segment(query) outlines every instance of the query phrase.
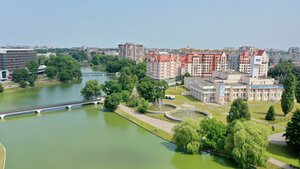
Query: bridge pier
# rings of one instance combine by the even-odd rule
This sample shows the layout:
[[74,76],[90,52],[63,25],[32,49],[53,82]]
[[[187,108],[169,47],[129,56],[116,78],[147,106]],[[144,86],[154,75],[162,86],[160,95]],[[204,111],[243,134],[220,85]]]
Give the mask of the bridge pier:
[[5,119],[3,118],[7,115],[5,114],[1,114],[0,117],[0,119]]
[[73,105],[67,105],[66,108],[67,109],[71,110],[72,106]]
[[40,112],[44,110],[42,109],[38,109],[34,111],[36,112],[35,113],[39,114],[38,115],[42,113]]

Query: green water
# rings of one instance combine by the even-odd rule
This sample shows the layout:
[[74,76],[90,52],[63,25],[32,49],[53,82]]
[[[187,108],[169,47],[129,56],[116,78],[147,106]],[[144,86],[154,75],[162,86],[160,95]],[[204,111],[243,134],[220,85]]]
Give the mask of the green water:
[[[197,155],[184,155],[174,151],[175,147],[174,145],[159,138],[132,123],[113,113],[103,112],[101,106],[95,106],[93,105],[71,110],[43,113],[38,116],[34,115],[30,115],[10,117],[4,120],[0,121],[0,141],[6,147],[7,153],[7,158],[6,169],[136,169],[187,169],[232,168],[232,164],[223,158],[207,154]],[[0,95],[0,109],[3,110],[17,108],[28,107],[33,105],[48,104],[77,100],[82,99],[79,92],[85,81],[89,79],[97,79],[102,82],[113,77],[99,76],[92,77],[88,76],[83,78],[82,82],[45,86],[33,89],[29,89],[11,93],[8,95]],[[82,71],[92,71],[86,68]]]

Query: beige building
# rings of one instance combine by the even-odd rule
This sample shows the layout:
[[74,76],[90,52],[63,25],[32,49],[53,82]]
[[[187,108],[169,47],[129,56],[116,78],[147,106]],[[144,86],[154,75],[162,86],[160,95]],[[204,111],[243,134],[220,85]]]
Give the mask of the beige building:
[[283,87],[275,84],[275,80],[271,78],[264,78],[252,77],[247,74],[231,71],[213,71],[212,77],[206,78],[197,78],[193,77],[184,79],[186,88],[190,89],[190,94],[194,97],[198,99],[203,102],[213,102],[224,105],[227,102],[233,101],[238,98],[249,101],[280,101]]
[[166,81],[169,85],[173,85],[177,83],[176,82],[180,80],[181,76],[181,66],[180,57],[179,55],[164,53],[160,53],[150,52],[148,53],[147,62],[147,76],[157,80],[162,80]]
[[250,73],[251,71],[251,66],[251,65],[255,64],[259,66],[253,66],[252,68],[253,68],[257,69],[258,73],[257,71],[259,77],[267,77],[269,60],[267,53],[263,50],[259,50],[255,52],[243,52],[239,57],[239,72],[244,73]]
[[124,44],[119,44],[118,47],[118,53],[121,58],[127,58],[136,61],[137,63],[142,62],[144,61],[145,57],[144,50],[144,46],[140,44],[126,43]]

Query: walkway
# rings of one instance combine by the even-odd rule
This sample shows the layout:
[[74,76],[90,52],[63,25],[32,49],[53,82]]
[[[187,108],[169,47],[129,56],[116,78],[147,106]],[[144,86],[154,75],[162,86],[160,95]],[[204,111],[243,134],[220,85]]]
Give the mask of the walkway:
[[284,169],[294,169],[292,167],[287,164],[273,158],[269,158],[268,161],[269,162],[275,165]]
[[1,143],[0,145],[0,169],[4,169],[5,167],[6,155],[6,151],[3,145]]
[[128,107],[121,104],[120,103],[119,108],[123,111],[124,111],[134,117],[140,120],[164,131],[170,133],[172,133],[172,129],[176,124],[153,118],[147,116],[143,114],[141,114],[129,108]]

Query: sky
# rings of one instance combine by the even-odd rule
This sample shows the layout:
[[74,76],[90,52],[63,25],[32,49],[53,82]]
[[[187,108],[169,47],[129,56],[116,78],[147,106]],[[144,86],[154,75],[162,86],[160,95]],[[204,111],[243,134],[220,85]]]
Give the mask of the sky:
[[0,0],[0,47],[7,44],[14,45],[51,45],[57,47],[92,46],[93,47],[112,47],[116,48],[118,44],[127,42],[140,43],[150,48],[154,47],[161,48],[180,48],[189,46],[195,48],[207,48],[214,49],[226,47],[236,47],[246,45],[254,46],[262,48],[267,48],[286,49],[292,46],[300,46],[300,0],[146,0],[50,0]]

